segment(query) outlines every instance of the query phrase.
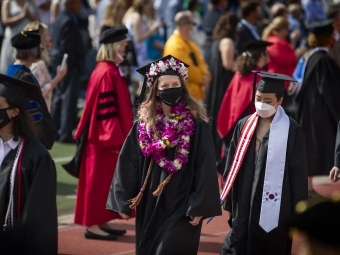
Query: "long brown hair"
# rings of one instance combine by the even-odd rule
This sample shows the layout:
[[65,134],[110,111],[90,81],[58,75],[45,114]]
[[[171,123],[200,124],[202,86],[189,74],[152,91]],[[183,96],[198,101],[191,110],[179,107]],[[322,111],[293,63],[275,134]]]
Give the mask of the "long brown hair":
[[[157,78],[152,86],[149,90],[147,94],[145,102],[142,103],[138,111],[138,117],[144,119],[146,118],[150,121],[146,124],[152,125],[154,130],[156,130],[156,107],[161,104],[161,101],[157,95],[158,93],[158,83],[159,79]],[[203,121],[208,123],[209,119],[207,115],[206,109],[191,96],[188,90],[186,83],[179,77],[181,85],[183,89],[183,93],[181,99],[181,100],[186,102],[191,112],[196,119],[204,120]]]
[[226,38],[231,38],[229,39],[235,40],[236,35],[236,31],[238,20],[237,16],[235,14],[231,13],[227,13],[223,15],[222,15],[218,21],[214,29],[212,38],[215,40]]
[[101,26],[106,26],[113,27],[117,25],[115,20],[116,14],[120,7],[121,8],[126,8],[126,4],[125,0],[115,0],[111,2],[110,2],[106,8],[105,11],[101,24]]

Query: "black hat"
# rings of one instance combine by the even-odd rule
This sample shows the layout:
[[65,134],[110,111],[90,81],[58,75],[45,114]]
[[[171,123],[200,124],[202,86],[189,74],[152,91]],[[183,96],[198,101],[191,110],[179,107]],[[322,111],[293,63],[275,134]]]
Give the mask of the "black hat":
[[315,197],[306,201],[302,201],[297,204],[296,209],[296,213],[297,213],[291,222],[292,226],[309,234],[308,235],[321,243],[332,246],[340,248],[340,222],[339,218],[340,212],[340,201],[332,201],[327,199]]
[[4,97],[19,106],[23,107],[23,109],[26,109],[27,107],[26,103],[31,100],[35,100],[41,104],[41,99],[42,100],[40,88],[34,84],[18,79],[2,74],[0,74],[0,96]]
[[317,34],[325,34],[332,33],[334,30],[332,23],[334,21],[331,19],[326,19],[328,20],[318,21],[314,22],[307,25],[307,28],[310,33]]
[[112,43],[117,42],[124,40],[128,38],[127,36],[128,32],[127,28],[124,26],[118,26],[108,29],[104,30],[101,34],[99,43],[104,44]]
[[272,45],[273,43],[265,41],[259,40],[252,40],[247,42],[243,44],[242,43],[242,47],[243,51],[260,50],[265,50],[266,48],[267,47]]
[[40,34],[39,36],[38,30],[33,30],[31,31],[22,31],[11,38],[11,43],[14,48],[23,50],[30,49],[34,48],[40,45],[41,39]]
[[175,75],[181,77],[185,82],[188,75],[188,69],[189,65],[185,63],[171,55],[168,55],[148,64],[136,70],[139,73],[144,76],[144,78],[141,93],[139,103],[143,102],[147,86],[150,87],[152,86],[154,80],[161,76],[166,75]]
[[256,88],[259,92],[264,93],[283,93],[285,88],[284,84],[285,82],[286,81],[297,82],[295,79],[289,76],[281,74],[259,71],[261,72],[252,71],[254,72],[258,75],[261,76],[261,80],[258,83]]

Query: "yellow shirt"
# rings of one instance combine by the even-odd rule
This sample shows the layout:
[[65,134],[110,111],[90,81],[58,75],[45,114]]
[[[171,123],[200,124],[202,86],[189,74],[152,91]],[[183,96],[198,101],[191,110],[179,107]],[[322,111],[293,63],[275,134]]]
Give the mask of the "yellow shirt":
[[[172,35],[167,41],[164,48],[164,56],[171,55],[177,58],[190,66],[188,69],[188,78],[187,83],[190,94],[197,100],[204,100],[205,95],[203,85],[203,76],[206,75],[211,78],[210,74],[203,58],[197,46],[191,41],[186,39],[177,32],[175,31]],[[199,66],[196,66],[190,56],[191,51],[195,56]]]

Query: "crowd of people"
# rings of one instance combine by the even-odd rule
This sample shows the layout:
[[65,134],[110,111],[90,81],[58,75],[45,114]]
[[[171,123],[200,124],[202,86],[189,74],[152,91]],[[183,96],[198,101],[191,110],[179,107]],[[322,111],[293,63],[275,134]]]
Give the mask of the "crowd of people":
[[[328,175],[332,182],[339,181],[340,165],[340,2],[324,0],[109,0],[2,0],[0,30],[0,163],[0,216],[2,227],[0,245],[24,254],[57,254],[56,175],[55,166],[48,152],[56,141],[76,144],[77,150],[73,160],[64,166],[65,170],[79,179],[74,222],[86,227],[84,235],[88,239],[115,240],[127,231],[113,227],[111,220],[136,218],[136,254],[197,254],[203,220],[221,215],[221,207],[228,212],[230,231],[221,245],[221,255],[291,255],[292,240],[288,235],[290,227],[294,226],[308,233],[309,246],[306,254],[316,254],[313,250],[322,247],[330,254],[339,254],[339,234],[331,235],[327,240],[308,226],[313,224],[310,214],[317,218],[326,210],[339,211],[339,199],[312,206],[310,210],[301,210],[301,201],[319,196],[313,188],[313,176]],[[295,207],[301,215],[294,219]],[[329,219],[335,220],[336,214],[329,213]],[[339,232],[340,226],[329,231]],[[13,248],[13,242],[23,243]],[[173,239],[181,240],[174,246]],[[313,240],[321,244],[315,247]]]

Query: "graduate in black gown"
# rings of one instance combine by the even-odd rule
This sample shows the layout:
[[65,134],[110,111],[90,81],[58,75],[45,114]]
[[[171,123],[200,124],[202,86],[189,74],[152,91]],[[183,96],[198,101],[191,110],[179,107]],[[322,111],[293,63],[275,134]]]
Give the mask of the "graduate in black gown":
[[146,78],[146,84],[150,87],[145,101],[139,106],[139,119],[132,128],[121,150],[111,187],[107,203],[107,209],[118,212],[124,219],[128,219],[134,208],[136,211],[136,254],[141,255],[148,254],[157,255],[192,255],[197,254],[202,224],[202,220],[207,217],[221,215],[214,146],[205,109],[190,96],[185,81],[187,77],[187,65],[169,55],[139,70]]
[[310,33],[308,37],[308,42],[312,49],[308,55],[301,85],[296,94],[296,100],[297,106],[296,115],[296,119],[303,129],[306,137],[307,158],[309,182],[309,196],[315,195],[312,184],[312,176],[321,175],[327,175],[332,168],[334,163],[334,142],[336,137],[337,125],[340,119],[340,102],[339,98],[340,92],[340,69],[336,62],[328,54],[329,49],[333,47],[334,43],[332,20],[328,20],[320,22],[312,23],[309,27]]
[[337,132],[335,145],[334,160],[334,165],[330,172],[330,173],[329,177],[332,182],[336,182],[340,180],[340,142],[340,120],[339,122]]
[[[41,48],[40,47],[40,36],[38,32],[34,30],[32,31],[22,31],[16,35],[12,37],[11,41],[12,45],[15,49],[15,62],[9,66],[7,72],[6,70],[6,75],[14,77],[36,85],[40,89],[40,85],[34,76],[29,68],[34,62],[40,59]],[[43,145],[48,149],[51,149],[53,145],[56,138],[56,131],[53,124],[52,119],[42,95],[41,91],[40,91],[39,100],[39,104],[30,104],[29,110],[33,113],[37,113],[34,116],[38,126],[41,131],[38,138]],[[35,117],[39,116],[39,118]]]
[[45,147],[34,137],[35,133],[33,123],[27,111],[28,100],[37,100],[40,104],[40,88],[20,80],[0,74],[0,152],[0,163],[1,167],[0,174],[0,220],[1,224],[0,237],[0,253],[5,254],[52,255],[57,254],[57,231],[56,186],[56,171],[54,163]]
[[239,121],[235,129],[229,151],[224,176],[224,188],[221,195],[221,200],[225,200],[223,205],[225,210],[231,214],[232,229],[226,237],[222,247],[221,254],[244,255],[290,255],[292,242],[288,235],[290,219],[294,212],[295,205],[301,200],[307,198],[307,171],[305,149],[305,139],[302,128],[292,119],[288,117],[281,106],[283,100],[284,80],[291,80],[290,77],[272,73],[260,72],[258,74],[262,77],[257,86],[255,97],[255,113]]

